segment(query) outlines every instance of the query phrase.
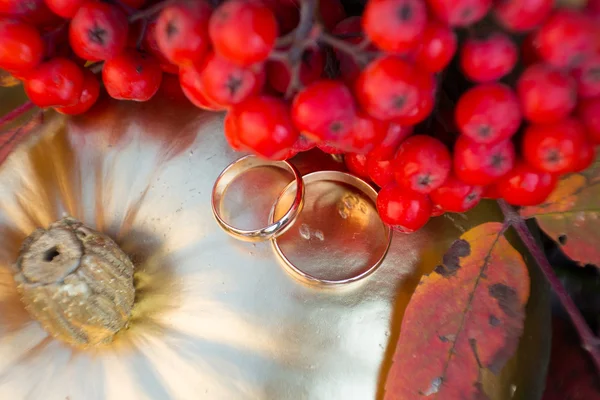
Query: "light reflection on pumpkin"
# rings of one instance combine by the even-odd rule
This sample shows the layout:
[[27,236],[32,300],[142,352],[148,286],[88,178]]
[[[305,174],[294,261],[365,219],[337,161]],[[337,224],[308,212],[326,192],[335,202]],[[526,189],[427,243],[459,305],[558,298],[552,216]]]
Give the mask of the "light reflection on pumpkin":
[[[324,291],[300,285],[281,268],[268,243],[248,244],[229,238],[215,225],[210,209],[210,192],[217,174],[239,155],[230,150],[222,134],[222,115],[201,113],[186,102],[155,100],[145,103],[114,102],[104,99],[86,117],[46,119],[41,136],[21,146],[0,168],[0,399],[60,400],[145,399],[371,399],[380,392],[403,310],[420,274],[431,271],[460,230],[482,221],[481,213],[458,223],[440,217],[416,235],[396,236],[384,265],[361,285],[343,291]],[[120,333],[111,345],[81,352],[50,338],[26,313],[16,293],[10,269],[22,240],[38,226],[45,226],[63,216],[66,212],[93,228],[109,234],[132,259],[136,267],[136,302],[129,330]],[[296,163],[303,172],[341,167],[327,156],[314,152],[300,156]],[[279,185],[245,187],[249,201],[270,202],[288,182],[281,175]],[[539,359],[544,346],[527,344]],[[507,380],[493,389],[503,394]],[[538,379],[525,374],[534,387]],[[520,371],[513,368],[508,380]],[[341,267],[332,261],[331,268]]]

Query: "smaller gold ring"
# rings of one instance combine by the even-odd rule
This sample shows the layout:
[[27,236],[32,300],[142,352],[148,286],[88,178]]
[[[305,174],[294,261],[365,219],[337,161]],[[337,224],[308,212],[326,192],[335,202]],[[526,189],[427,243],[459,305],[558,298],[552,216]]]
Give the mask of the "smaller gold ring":
[[[390,227],[381,222],[384,228],[386,242],[384,250],[375,262],[356,274],[347,278],[339,279],[332,279],[320,278],[309,273],[296,266],[284,253],[276,237],[271,240],[274,251],[283,263],[289,273],[302,282],[319,286],[334,287],[357,282],[369,276],[378,269],[384,260],[390,247],[392,238],[392,231]],[[377,200],[377,191],[370,185],[361,179],[353,175],[347,173],[336,171],[318,171],[304,175],[303,180],[304,185],[319,181],[330,181],[337,182],[349,185],[359,190],[363,193],[375,204]],[[297,182],[290,182],[281,193],[273,205],[269,215],[269,222],[273,221],[276,211],[277,205],[294,186]]]
[[[218,177],[214,185],[212,192],[212,211],[215,218],[220,227],[228,234],[237,239],[248,242],[258,242],[270,240],[286,232],[293,224],[304,205],[304,183],[301,175],[295,166],[286,161],[274,161],[264,160],[252,155],[247,155],[233,162],[224,169]],[[294,200],[289,210],[277,221],[269,221],[269,225],[259,229],[251,230],[240,229],[233,226],[226,222],[221,215],[220,209],[223,197],[228,187],[235,178],[244,172],[254,168],[265,166],[277,167],[288,171],[293,174],[295,187],[297,188]]]

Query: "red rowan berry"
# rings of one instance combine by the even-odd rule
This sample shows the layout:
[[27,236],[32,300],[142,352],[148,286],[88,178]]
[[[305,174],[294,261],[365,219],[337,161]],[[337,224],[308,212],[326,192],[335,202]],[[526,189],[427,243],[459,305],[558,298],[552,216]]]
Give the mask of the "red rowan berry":
[[492,4],[492,0],[428,0],[429,5],[437,17],[442,21],[452,26],[463,27],[470,25],[478,21],[484,17],[490,9]]
[[264,158],[276,160],[288,156],[289,150],[295,143],[299,135],[293,124],[289,111],[289,107],[282,99],[264,95],[250,98],[232,108],[233,113],[240,143],[251,150],[256,154]]
[[161,82],[163,73],[158,62],[153,56],[134,50],[127,50],[116,57],[105,62],[102,72],[102,76],[105,88],[109,95],[115,99],[139,101],[146,101],[153,97],[158,90]]
[[28,97],[33,103],[42,108],[72,106],[78,102],[84,85],[84,75],[82,69],[72,61],[61,57],[57,57],[48,61],[39,64],[35,69],[28,73],[24,85],[25,91]]
[[420,44],[415,56],[415,62],[421,67],[432,73],[436,73],[442,71],[449,64],[457,49],[457,41],[456,34],[448,27],[436,21],[430,21],[426,26],[419,40]]
[[497,21],[504,27],[509,30],[516,32],[523,32],[531,30],[539,26],[548,16],[552,10],[554,4],[554,0],[502,0],[494,3],[494,13]]
[[443,184],[450,173],[452,162],[450,154],[445,145],[435,138],[425,135],[414,135],[403,141],[400,145],[394,159],[393,165],[396,181],[399,185],[421,193],[429,193]]
[[425,4],[423,0],[380,0],[367,2],[362,19],[362,26],[366,34],[373,43],[382,50],[390,52],[405,52],[410,50],[418,44],[427,22],[427,12]]
[[393,183],[382,188],[377,197],[377,208],[382,221],[397,231],[407,233],[413,232],[424,226],[430,218],[432,211],[432,205],[431,201],[427,195],[409,190]]
[[596,99],[583,100],[578,106],[578,115],[581,122],[585,125],[587,134],[592,143],[596,145],[600,145],[600,98],[594,98]]
[[17,20],[0,17],[0,68],[18,72],[30,70],[37,66],[41,61],[44,55],[45,48],[44,43],[40,34],[35,27]]
[[483,190],[483,186],[471,185],[463,182],[451,174],[442,185],[431,192],[430,197],[433,203],[441,207],[444,211],[453,212],[464,212],[476,206],[479,202],[482,196]]
[[393,159],[383,157],[377,154],[367,154],[367,170],[369,178],[379,187],[383,187],[391,183],[395,182],[394,172],[393,165]]
[[510,87],[497,83],[490,83],[476,86],[463,93],[459,100],[455,109],[455,119],[461,133],[467,136],[472,140],[479,143],[492,143],[506,140],[515,134],[519,128],[522,118],[519,101],[516,95]]
[[61,17],[68,19],[73,18],[78,10],[87,0],[45,0],[45,2],[48,7],[52,12]]
[[100,94],[100,85],[98,80],[94,73],[87,69],[82,71],[84,75],[83,87],[79,99],[74,105],[54,108],[56,111],[62,114],[71,115],[77,115],[86,112],[94,105]]
[[248,65],[266,60],[274,46],[278,33],[277,22],[273,13],[267,6],[259,2],[240,0],[228,0],[217,8],[210,19],[209,26],[209,34],[216,53],[241,65]]
[[578,93],[581,98],[591,98],[600,96],[600,55],[595,54],[581,63],[578,67],[574,68],[572,72],[577,84]]
[[93,61],[107,60],[116,56],[125,48],[127,39],[128,27],[128,23],[126,15],[117,6],[97,1],[89,1],[82,5],[79,9],[71,21],[69,27],[69,40],[74,52],[80,57],[86,60]]
[[314,83],[304,89],[296,95],[292,104],[292,117],[296,127],[311,139],[333,143],[344,140],[350,134],[356,114],[356,110],[351,92],[342,82],[331,80],[322,80]]
[[210,102],[220,106],[227,107],[241,102],[250,96],[259,94],[263,86],[265,79],[264,67],[261,65],[256,65],[246,68],[240,66],[216,54],[211,52],[205,59],[199,68],[200,72],[201,86],[206,97]]
[[212,7],[206,2],[202,0],[175,3],[163,9],[157,19],[155,31],[155,38],[159,49],[171,63],[181,66],[197,63],[202,61],[210,46],[210,42],[208,30],[212,11]]
[[560,174],[568,173],[573,171],[581,152],[582,148],[587,145],[587,139],[584,126],[577,120],[572,118],[568,118],[557,123],[539,125],[533,124],[528,126],[525,130],[522,141],[522,150],[525,160],[534,167],[541,171]]
[[373,150],[383,141],[387,134],[389,123],[384,122],[376,119],[359,109],[356,114],[349,134],[343,139],[336,141],[337,146],[347,151],[362,154],[366,154]]
[[511,141],[507,140],[490,144],[482,144],[474,142],[464,135],[460,135],[454,147],[454,171],[457,178],[468,184],[485,186],[491,184],[512,169],[516,156],[514,147]]
[[344,161],[347,168],[350,172],[359,177],[365,179],[369,179],[369,176],[367,166],[367,155],[363,154],[349,153],[344,155]]
[[594,31],[591,20],[583,13],[572,10],[561,9],[556,11],[546,20],[537,33],[536,40],[539,46],[539,52],[542,58],[550,64],[558,68],[568,68],[578,65],[588,57],[593,54],[595,49],[594,36]]
[[566,73],[544,64],[534,64],[526,69],[519,78],[516,89],[519,97],[524,117],[533,122],[538,123],[550,123],[559,121],[569,115],[576,105],[577,97],[577,88],[575,80]]
[[515,43],[507,36],[501,33],[496,33],[484,39],[467,39],[461,48],[460,57],[461,68],[466,77],[475,82],[489,82],[498,80],[511,72],[517,62],[518,54],[518,49]]
[[557,180],[556,176],[547,172],[542,172],[522,161],[519,161],[516,166],[498,181],[496,185],[498,192],[504,200],[510,204],[517,206],[530,206],[542,203],[551,193],[556,185]]
[[214,111],[220,111],[226,108],[217,104],[208,99],[204,93],[204,89],[202,85],[201,72],[197,65],[189,65],[187,66],[183,66],[179,68],[179,78],[183,92],[188,99],[195,105],[203,110]]
[[414,125],[424,120],[432,111],[434,103],[435,82],[432,75],[407,62],[396,56],[388,55],[380,58],[369,64],[360,74],[356,83],[355,92],[358,101],[365,111],[374,117],[383,120],[393,120],[403,125]]

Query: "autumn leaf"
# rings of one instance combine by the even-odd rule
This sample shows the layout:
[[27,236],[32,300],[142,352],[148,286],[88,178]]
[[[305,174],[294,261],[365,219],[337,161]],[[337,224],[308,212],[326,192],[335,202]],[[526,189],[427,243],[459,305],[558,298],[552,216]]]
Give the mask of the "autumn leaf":
[[0,87],[10,87],[18,85],[22,82],[16,78],[11,74],[8,72],[4,70],[0,69]]
[[41,113],[36,113],[36,114],[23,123],[6,130],[0,131],[0,166],[5,160],[12,151],[21,141],[25,137],[40,124],[40,119]]
[[521,256],[509,243],[504,236],[504,229],[501,223],[490,222],[480,225],[464,233],[461,238],[453,243],[443,258],[443,264],[438,266],[433,273],[422,278],[406,310],[392,365],[387,378],[385,392],[385,400],[430,399],[486,399],[481,382],[483,368],[497,374],[515,351],[523,329],[525,314],[524,310],[529,294],[529,278],[526,265]]
[[520,212],[524,218],[535,218],[542,229],[559,243],[565,254],[581,265],[592,264],[600,267],[600,249],[598,245],[600,241],[600,229],[597,228],[600,221],[600,157],[590,168],[583,172],[566,176],[560,180],[556,189],[543,204],[523,208]]

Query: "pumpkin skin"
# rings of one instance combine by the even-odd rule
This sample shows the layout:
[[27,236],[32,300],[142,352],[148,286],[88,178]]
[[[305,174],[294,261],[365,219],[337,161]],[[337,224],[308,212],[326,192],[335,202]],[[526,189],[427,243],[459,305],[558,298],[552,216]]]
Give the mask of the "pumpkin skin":
[[[433,270],[450,244],[464,230],[483,222],[501,217],[494,205],[484,203],[461,218],[436,218],[415,235],[395,235],[388,256],[377,271],[359,285],[332,291],[303,286],[282,269],[269,243],[245,244],[227,236],[217,225],[210,209],[210,193],[216,177],[228,164],[243,155],[232,151],[223,136],[223,114],[201,112],[188,104],[157,97],[144,104],[103,100],[82,117],[48,116],[29,141],[19,146],[0,168],[0,303],[0,399],[69,400],[262,399],[374,399],[381,395],[401,323],[402,314],[421,275]],[[52,338],[24,309],[10,268],[25,237],[61,218],[64,212],[114,240],[133,261],[136,296],[128,329],[120,331],[109,346],[80,350]],[[511,385],[517,385],[516,399],[539,399],[544,382],[544,366],[548,359],[549,299],[547,287],[532,268],[532,288],[525,331],[518,352],[499,376],[484,376],[484,387],[494,400],[510,399]],[[286,175],[268,170],[250,174],[253,180],[236,188],[242,206],[255,210],[243,218],[232,211],[229,216],[254,228],[265,222],[269,207],[290,178]],[[343,169],[343,165],[316,150],[298,156],[294,161],[302,173],[326,169]],[[340,268],[339,262],[332,258],[323,263],[332,273]]]
[[16,265],[15,281],[27,310],[53,337],[79,347],[110,343],[116,333],[126,326],[131,314],[135,293],[133,282],[134,267],[130,260],[110,238],[85,226],[73,218],[64,218],[50,226],[47,230],[38,229],[24,240]]

